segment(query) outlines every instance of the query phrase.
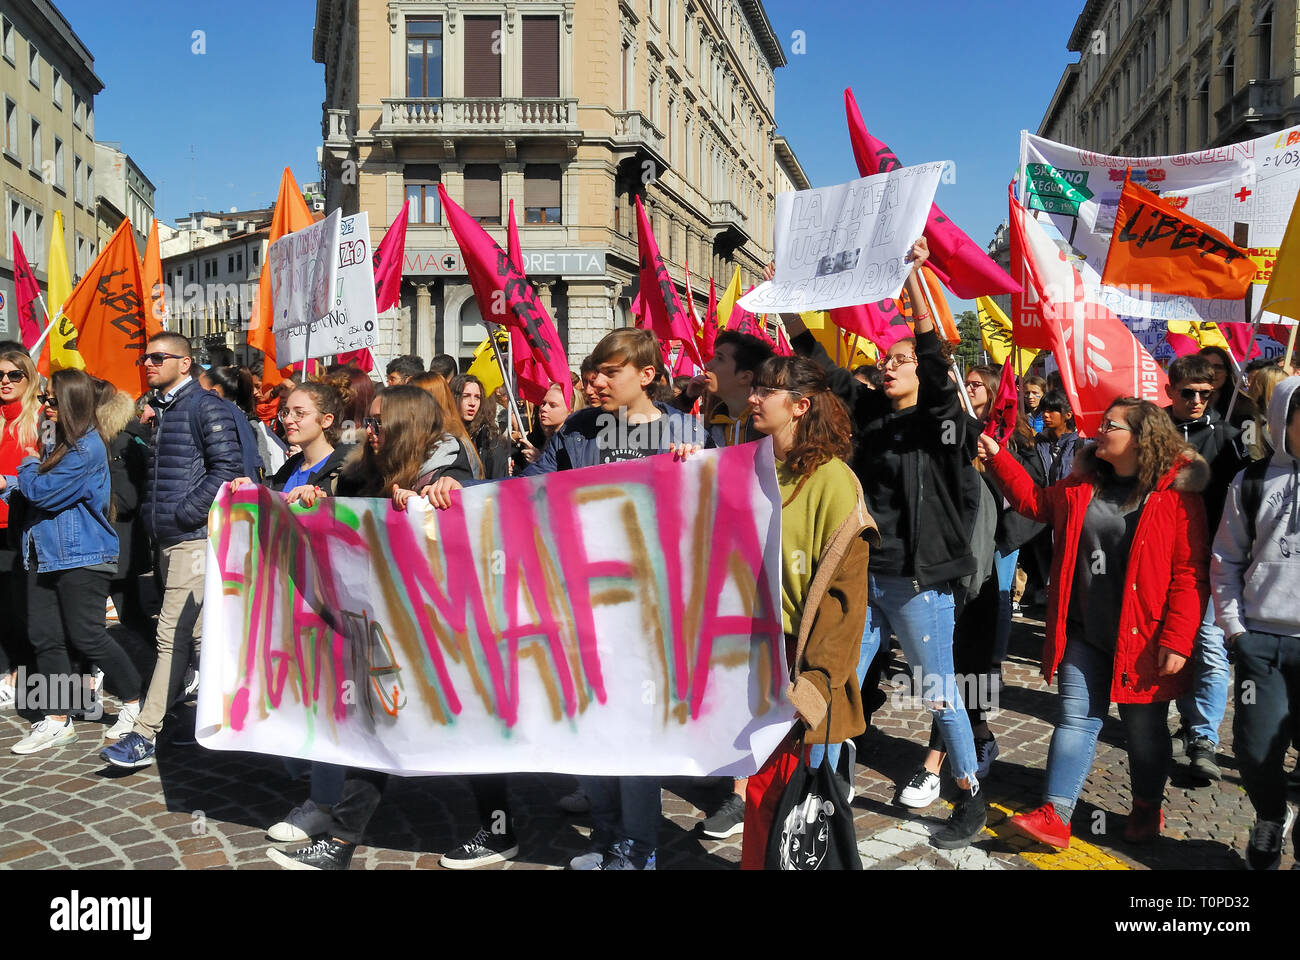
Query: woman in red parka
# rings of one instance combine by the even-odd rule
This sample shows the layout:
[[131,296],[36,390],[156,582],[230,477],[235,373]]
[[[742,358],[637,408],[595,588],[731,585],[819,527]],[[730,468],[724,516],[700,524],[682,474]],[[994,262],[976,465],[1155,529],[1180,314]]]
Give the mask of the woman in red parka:
[[1055,543],[1042,671],[1048,683],[1059,670],[1060,716],[1049,749],[1043,806],[1012,819],[1011,825],[1043,843],[1067,848],[1073,810],[1094,760],[1097,738],[1111,702],[1117,702],[1126,730],[1133,800],[1124,839],[1136,843],[1154,839],[1163,827],[1162,802],[1171,750],[1166,717],[1169,702],[1185,692],[1191,673],[1185,669],[1208,596],[1208,533],[1200,493],[1209,478],[1209,467],[1176,433],[1167,414],[1149,401],[1119,397],[1106,412],[1099,427],[1097,444],[1077,454],[1072,475],[1052,487],[1038,488],[1012,456],[987,435],[980,437],[981,454],[997,477],[1012,507],[1034,520],[1052,525]]

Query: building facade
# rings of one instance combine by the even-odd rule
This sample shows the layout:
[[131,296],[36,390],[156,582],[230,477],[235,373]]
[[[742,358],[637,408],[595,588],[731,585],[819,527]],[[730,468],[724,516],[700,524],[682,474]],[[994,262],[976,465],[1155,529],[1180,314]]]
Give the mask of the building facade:
[[12,236],[16,233],[44,295],[46,286],[53,212],[61,210],[69,268],[79,276],[94,259],[97,246],[96,191],[97,185],[94,134],[94,98],[105,86],[95,73],[92,55],[54,5],[46,0],[0,0],[0,100],[3,104],[3,158],[0,162],[0,188],[4,196],[4,236],[0,269],[0,339],[18,339],[19,327],[14,297]]
[[101,249],[125,218],[130,218],[138,250],[142,257],[153,218],[155,187],[130,156],[121,150],[118,143],[100,141],[95,143],[95,160],[97,197],[98,242]]
[[[757,282],[771,255],[774,198],[783,174],[774,139],[775,72],[786,60],[760,2],[749,0],[318,0],[312,56],[326,66],[323,126],[326,209],[369,213],[373,243],[409,202],[401,315],[377,352],[468,357],[486,334],[455,239],[445,225],[437,192],[439,184],[504,246],[509,204],[513,201],[528,273],[576,364],[610,328],[631,324],[630,304],[637,291],[636,196],[641,196],[670,272],[680,283],[689,260],[697,298],[706,296],[710,274],[723,286],[738,266],[745,286]],[[786,167],[803,174],[786,143]]]
[[1038,130],[1040,136],[1110,155],[1153,156],[1185,153],[1254,138],[1300,123],[1300,26],[1297,22],[1297,0],[1086,0],[1069,39],[1068,50],[1079,54],[1079,61],[1067,65]]

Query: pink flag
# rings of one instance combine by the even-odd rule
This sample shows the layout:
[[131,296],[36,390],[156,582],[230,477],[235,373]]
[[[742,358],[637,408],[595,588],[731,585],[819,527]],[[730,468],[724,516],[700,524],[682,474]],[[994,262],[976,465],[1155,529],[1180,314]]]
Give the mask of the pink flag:
[[1166,341],[1172,349],[1176,357],[1187,356],[1198,352],[1200,348],[1199,342],[1194,338],[1185,334],[1170,332],[1166,331]]
[[690,353],[686,348],[685,343],[680,343],[672,370],[672,377],[685,376],[692,377],[696,375],[698,369],[691,360]]
[[517,366],[519,392],[530,402],[539,404],[552,383],[561,385],[567,404],[572,402],[572,386],[566,353],[553,324],[524,275],[478,223],[448,197],[441,184],[439,191],[447,221],[458,243],[483,318],[522,331],[528,355],[537,363]]
[[[516,326],[509,326],[512,362],[517,379],[539,384],[548,378],[545,370],[534,356],[521,329]],[[521,276],[526,276],[520,240],[515,217],[512,198],[509,205],[507,232],[507,249],[510,260]]]
[[896,300],[889,299],[872,304],[832,309],[828,312],[832,322],[845,331],[862,336],[871,341],[881,353],[887,352],[892,345],[900,339],[912,336],[912,330],[899,308]]
[[388,229],[372,257],[372,261],[376,286],[376,309],[381,312],[399,304],[400,299],[400,284],[403,270],[405,241],[409,212],[409,200],[407,200],[396,218]]
[[987,420],[987,428],[993,438],[1001,443],[1013,434],[1016,428],[1018,413],[1018,396],[1015,375],[1012,365],[1012,354],[1009,354],[1003,366],[997,394],[993,401]]
[[1218,327],[1228,342],[1233,354],[1238,363],[1242,364],[1261,355],[1260,347],[1252,339],[1252,323],[1221,322]]
[[1081,277],[1038,222],[1015,203],[1011,204],[1011,229],[1024,253],[1024,275],[1037,298],[1043,321],[1080,434],[1093,437],[1105,411],[1117,396],[1134,396],[1162,404],[1167,377],[1147,351],[1115,314],[1099,301],[1089,299]]
[[[924,234],[929,242],[930,256],[928,264],[940,279],[958,298],[972,300],[979,296],[1019,292],[1022,288],[987,255],[985,251],[945,216],[936,205],[932,205]],[[889,147],[868,133],[851,89],[845,89],[845,104],[854,155],[861,176],[867,176],[901,167],[901,162]]]
[[775,351],[778,356],[793,356],[794,353],[786,337],[785,333],[784,326],[779,326],[777,332],[777,342],[775,347]]
[[25,347],[30,349],[40,337],[41,329],[32,311],[32,303],[39,298],[39,288],[26,258],[16,232],[12,236],[14,269],[15,299],[21,338]]
[[702,359],[707,363],[714,356],[714,346],[718,332],[718,304],[714,280],[710,277],[709,299],[700,335],[699,350]]
[[639,196],[636,198],[640,276],[640,293],[644,310],[649,316],[649,327],[661,340],[680,339],[697,366],[702,366],[694,336],[695,332],[665,267]]
[[373,356],[369,348],[363,348],[356,351],[337,355],[336,363],[340,365],[354,365],[364,372],[368,373],[374,369],[374,361]]

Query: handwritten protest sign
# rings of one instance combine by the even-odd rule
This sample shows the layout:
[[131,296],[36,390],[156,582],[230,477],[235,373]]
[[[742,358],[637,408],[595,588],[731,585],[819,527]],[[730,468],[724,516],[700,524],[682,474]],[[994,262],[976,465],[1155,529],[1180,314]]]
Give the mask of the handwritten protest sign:
[[268,249],[266,268],[270,275],[277,363],[284,365],[337,352],[331,338],[327,338],[321,320],[329,314],[332,303],[342,211],[336,210],[326,218],[276,240]]
[[343,353],[374,347],[377,343],[377,317],[374,270],[370,239],[368,213],[363,212],[352,216],[344,217],[340,220],[335,295],[331,310],[319,322],[316,329],[327,342],[320,355]]
[[395,512],[388,500],[326,500],[309,510],[291,508],[264,486],[222,493],[211,511],[198,738],[206,747],[284,755],[408,774],[539,771],[619,775],[745,775],[753,773],[789,728],[794,713],[780,696],[788,681],[780,609],[780,504],[770,440],[674,461],[668,455],[467,488],[450,510]]
[[775,206],[775,277],[739,299],[740,306],[754,313],[795,312],[846,307],[897,297],[910,270],[904,259],[914,241],[921,236],[945,164],[939,162],[900,168],[834,186],[779,194]]

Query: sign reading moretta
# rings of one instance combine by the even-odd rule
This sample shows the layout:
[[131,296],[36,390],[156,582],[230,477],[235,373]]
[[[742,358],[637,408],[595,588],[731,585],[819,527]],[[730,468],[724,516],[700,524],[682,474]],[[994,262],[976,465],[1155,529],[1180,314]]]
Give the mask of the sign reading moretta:
[[[606,250],[570,250],[536,250],[523,252],[524,270],[528,276],[558,275],[603,276],[606,270]],[[405,253],[403,275],[408,276],[432,275],[445,276],[464,276],[467,272],[459,249],[407,249]]]

